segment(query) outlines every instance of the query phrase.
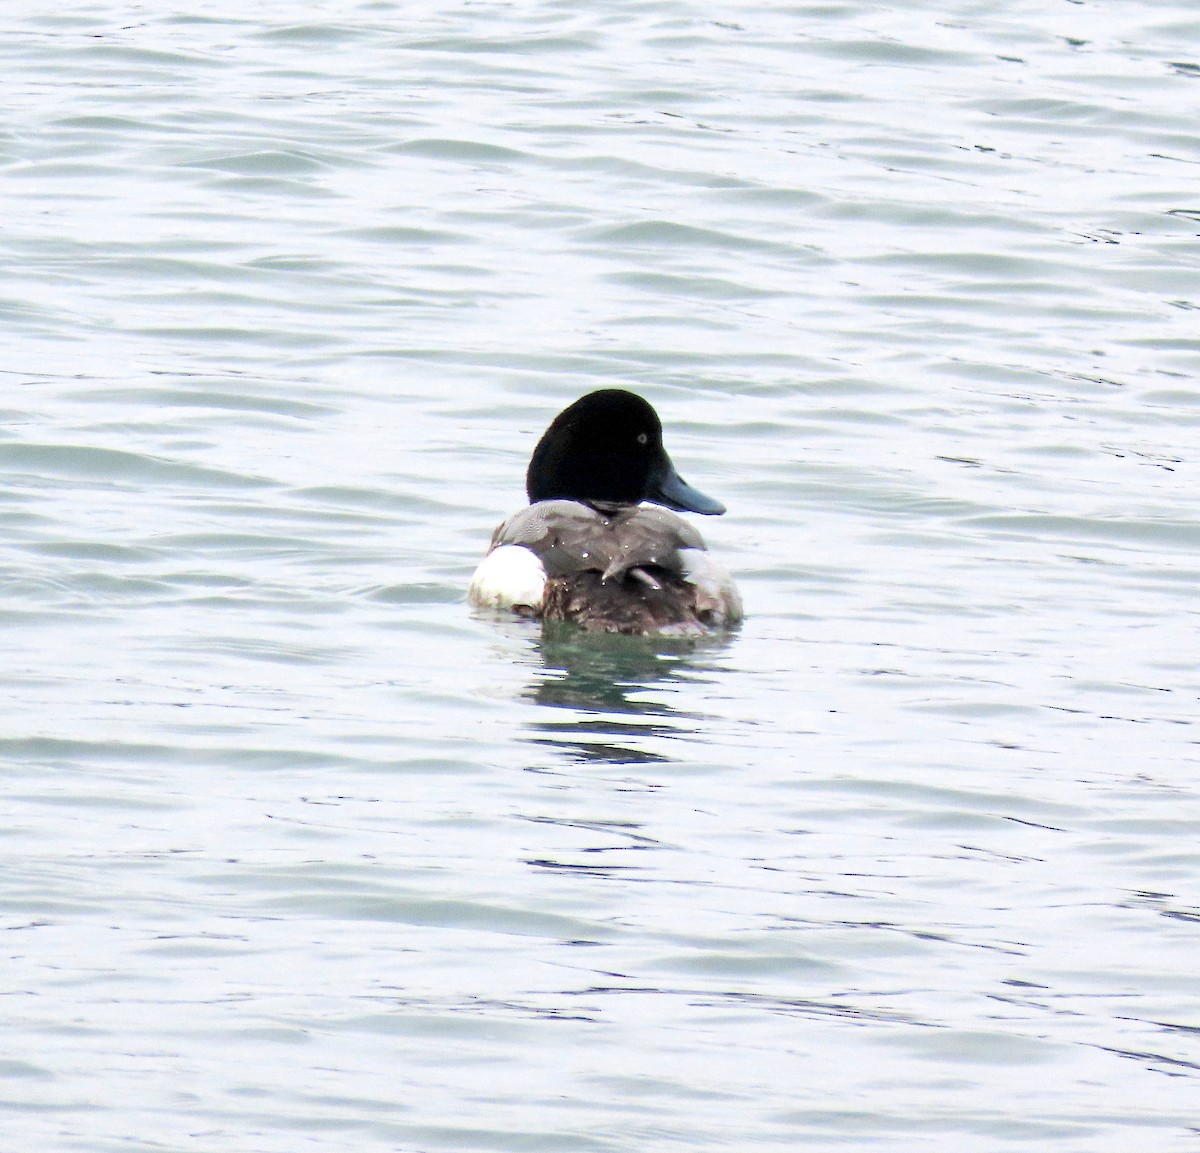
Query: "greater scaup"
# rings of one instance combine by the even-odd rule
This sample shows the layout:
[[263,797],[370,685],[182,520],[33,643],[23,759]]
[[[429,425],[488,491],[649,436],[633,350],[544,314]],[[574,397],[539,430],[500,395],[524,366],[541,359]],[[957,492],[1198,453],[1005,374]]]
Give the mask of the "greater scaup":
[[697,529],[669,509],[718,516],[726,507],[687,484],[676,471],[662,444],[662,425],[653,407],[638,395],[619,389],[603,389],[581,397],[555,418],[534,449],[525,481],[530,505],[501,524],[493,535],[490,550],[470,581],[469,600],[476,607],[504,610],[549,621],[571,621],[589,632],[700,635],[736,624],[742,617],[741,599],[729,573],[709,554]]

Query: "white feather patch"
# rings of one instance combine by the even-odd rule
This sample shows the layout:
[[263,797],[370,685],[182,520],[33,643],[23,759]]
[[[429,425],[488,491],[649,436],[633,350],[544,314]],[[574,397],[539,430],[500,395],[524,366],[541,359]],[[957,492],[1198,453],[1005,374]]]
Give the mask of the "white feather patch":
[[504,609],[523,608],[537,612],[541,610],[545,594],[546,572],[541,560],[529,549],[519,545],[502,545],[492,550],[483,560],[472,577],[468,591],[469,602],[477,608]]
[[685,580],[697,588],[697,611],[712,613],[720,624],[734,624],[742,619],[743,609],[740,594],[728,570],[705,550],[688,548],[682,548],[677,552]]

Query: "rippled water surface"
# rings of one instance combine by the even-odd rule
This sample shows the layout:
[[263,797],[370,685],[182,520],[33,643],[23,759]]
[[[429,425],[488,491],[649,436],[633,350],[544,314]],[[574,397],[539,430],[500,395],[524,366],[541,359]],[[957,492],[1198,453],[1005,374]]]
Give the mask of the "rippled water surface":
[[[1192,1151],[1200,1147],[1200,515],[1200,132],[1200,15],[1184,0],[784,5],[407,3],[37,5],[13,0],[1,43],[0,550],[3,992],[0,1130],[21,1151],[595,1151],[786,1149]],[[521,505],[527,455],[552,414],[590,387],[636,387],[658,406],[680,471],[731,509],[700,527],[740,581],[749,617],[739,634],[709,643],[598,642],[470,616],[462,593],[495,523]]]

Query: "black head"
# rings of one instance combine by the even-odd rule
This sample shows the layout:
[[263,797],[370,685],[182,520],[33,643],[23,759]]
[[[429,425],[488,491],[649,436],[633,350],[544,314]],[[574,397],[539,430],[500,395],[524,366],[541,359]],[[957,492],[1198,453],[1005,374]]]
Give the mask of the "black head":
[[592,504],[635,504],[648,500],[674,510],[714,515],[724,513],[725,506],[686,484],[675,470],[662,444],[662,425],[653,407],[642,398],[626,390],[604,389],[585,395],[556,416],[534,450],[525,481],[530,503],[552,499],[569,499]]

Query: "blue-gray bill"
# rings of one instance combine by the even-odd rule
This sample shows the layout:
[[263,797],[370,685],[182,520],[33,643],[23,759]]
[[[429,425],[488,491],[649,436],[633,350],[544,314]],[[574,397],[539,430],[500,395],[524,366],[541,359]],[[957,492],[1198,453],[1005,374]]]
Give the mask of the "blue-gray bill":
[[675,511],[687,511],[705,515],[720,515],[726,513],[726,506],[719,501],[706,495],[687,483],[676,471],[668,458],[662,471],[651,478],[648,499]]

